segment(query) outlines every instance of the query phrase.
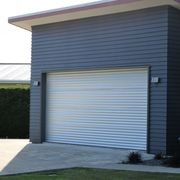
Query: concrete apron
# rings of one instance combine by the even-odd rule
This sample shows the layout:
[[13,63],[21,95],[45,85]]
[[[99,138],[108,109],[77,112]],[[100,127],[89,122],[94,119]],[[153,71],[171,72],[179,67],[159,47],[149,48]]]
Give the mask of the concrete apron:
[[[0,140],[0,175],[5,175],[25,173],[42,171],[60,169],[71,168],[75,167],[98,168],[110,169],[139,171],[152,172],[180,173],[180,168],[171,168],[156,166],[132,165],[122,164],[118,164],[123,161],[126,160],[127,156],[131,151],[129,150],[116,149],[95,147],[84,146],[61,144],[48,143],[38,144],[33,144],[29,143],[29,140]],[[141,151],[142,156],[144,160],[151,159],[154,157]]]

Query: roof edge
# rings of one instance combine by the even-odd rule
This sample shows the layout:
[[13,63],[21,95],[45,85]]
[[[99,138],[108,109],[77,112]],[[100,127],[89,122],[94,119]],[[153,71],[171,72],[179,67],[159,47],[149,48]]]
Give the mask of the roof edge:
[[14,22],[18,20],[18,21],[22,21],[32,19],[43,17],[52,16],[61,14],[65,14],[74,12],[78,11],[82,11],[91,9],[98,8],[115,5],[121,4],[125,4],[134,2],[139,1],[143,1],[141,0],[104,0],[106,1],[103,0],[99,1],[90,3],[86,3],[78,5],[70,6],[62,8],[58,8],[44,11],[42,11],[34,13],[29,13],[27,14],[10,17],[8,18],[8,22],[10,23]]
[[104,1],[100,1],[73,6],[62,8],[45,11],[17,16],[11,17],[9,17],[8,21],[9,23],[24,29],[31,31],[31,27],[34,26],[59,22],[72,20],[85,18],[90,17],[99,16],[117,13],[130,11],[148,8],[153,7],[161,6],[165,5],[169,5],[174,7],[180,9],[180,0],[106,0]]

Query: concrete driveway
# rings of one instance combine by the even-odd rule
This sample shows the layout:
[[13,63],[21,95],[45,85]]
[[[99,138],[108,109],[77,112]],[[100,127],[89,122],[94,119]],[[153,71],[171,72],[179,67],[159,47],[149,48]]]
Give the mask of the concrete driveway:
[[[76,167],[92,167],[97,168],[118,169],[133,170],[152,171],[157,172],[157,167],[140,166],[136,165],[134,166],[130,165],[126,165],[118,164],[122,161],[125,160],[129,151],[125,150],[105,148],[93,147],[62,144],[45,143],[41,144],[32,144],[27,140],[0,140],[0,175],[15,174],[20,173],[40,171],[49,170],[69,168]],[[148,155],[142,152],[143,159],[151,159],[153,155]],[[160,168],[161,172],[165,172],[168,170]]]
[[[117,149],[101,148],[97,147],[79,146],[75,145],[59,144],[49,143],[37,144],[33,144],[29,143],[29,140],[0,140],[0,175],[20,173],[37,171],[59,169],[63,168],[80,167],[103,167],[108,164],[117,164],[123,160],[125,160],[127,155],[129,151]],[[151,156],[144,154],[144,158],[150,158]]]

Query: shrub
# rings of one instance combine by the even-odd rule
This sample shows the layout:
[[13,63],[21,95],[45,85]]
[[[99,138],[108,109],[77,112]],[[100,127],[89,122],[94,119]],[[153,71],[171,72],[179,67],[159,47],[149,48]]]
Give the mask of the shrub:
[[136,152],[130,152],[130,154],[128,156],[128,163],[133,164],[141,163],[142,162],[142,158],[140,153]]
[[28,138],[29,136],[29,89],[0,89],[0,138]]
[[154,159],[156,160],[160,160],[164,159],[164,156],[162,152],[155,154]]
[[163,163],[163,164],[168,166],[171,167],[180,167],[180,152],[176,153],[171,157],[166,158]]

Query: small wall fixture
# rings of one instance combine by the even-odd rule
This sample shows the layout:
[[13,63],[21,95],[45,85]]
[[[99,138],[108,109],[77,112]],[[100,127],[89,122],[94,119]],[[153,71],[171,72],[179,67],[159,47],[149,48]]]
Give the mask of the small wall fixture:
[[40,82],[38,81],[33,81],[33,86],[39,86],[40,84]]
[[151,83],[155,83],[156,84],[160,82],[160,78],[158,77],[152,77],[151,79]]

